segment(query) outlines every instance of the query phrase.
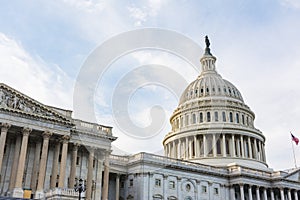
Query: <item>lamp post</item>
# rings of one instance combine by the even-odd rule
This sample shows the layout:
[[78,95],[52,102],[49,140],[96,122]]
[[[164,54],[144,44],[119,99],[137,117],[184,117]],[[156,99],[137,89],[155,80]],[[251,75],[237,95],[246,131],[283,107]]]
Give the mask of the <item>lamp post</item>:
[[76,185],[75,183],[74,188],[75,192],[79,192],[79,198],[77,199],[81,200],[81,193],[85,192],[86,190],[85,184],[83,184],[83,181],[80,177],[79,182],[77,179],[76,181]]

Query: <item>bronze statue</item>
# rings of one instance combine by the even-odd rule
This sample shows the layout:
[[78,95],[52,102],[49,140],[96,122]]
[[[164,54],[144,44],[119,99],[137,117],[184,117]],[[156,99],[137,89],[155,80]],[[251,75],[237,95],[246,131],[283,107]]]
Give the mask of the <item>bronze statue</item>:
[[207,34],[205,37],[206,48],[209,48],[210,44]]

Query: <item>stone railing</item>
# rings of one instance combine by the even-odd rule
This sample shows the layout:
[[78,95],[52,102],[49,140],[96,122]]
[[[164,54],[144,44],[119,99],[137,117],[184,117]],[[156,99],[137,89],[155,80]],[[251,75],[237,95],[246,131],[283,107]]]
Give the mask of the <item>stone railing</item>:
[[[73,200],[78,199],[79,193],[77,192],[75,192],[75,190],[71,188],[55,188],[48,191],[45,196],[47,200],[53,200],[64,199]],[[82,193],[81,196],[84,197],[85,197],[85,193]]]
[[76,126],[76,129],[84,131],[87,131],[91,133],[99,134],[99,133],[107,135],[112,135],[112,127],[105,126],[94,123],[92,123],[76,119],[74,119],[74,122]]

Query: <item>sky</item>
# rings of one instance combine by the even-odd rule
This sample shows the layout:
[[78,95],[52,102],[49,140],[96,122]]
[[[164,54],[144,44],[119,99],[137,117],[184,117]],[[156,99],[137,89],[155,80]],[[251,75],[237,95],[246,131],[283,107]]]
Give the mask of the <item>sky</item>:
[[[115,1],[88,0],[18,1],[13,0],[1,4],[0,11],[0,77],[2,82],[45,104],[66,109],[74,110],[73,116],[113,127],[113,134],[119,138],[113,144],[114,153],[131,154],[139,152],[163,153],[162,139],[170,131],[169,118],[177,106],[182,90],[200,74],[200,63],[196,62],[201,58],[205,35],[209,35],[212,53],[217,57],[217,71],[239,89],[246,103],[256,115],[255,127],[262,131],[266,138],[266,150],[269,167],[280,170],[294,168],[294,163],[290,131],[300,138],[300,39],[300,0],[256,0],[198,1],[180,0],[176,1],[166,0]],[[82,81],[94,84],[86,91],[78,90],[78,85]],[[297,162],[300,167],[300,145],[294,146]],[[98,68],[93,71],[88,71],[92,61]],[[146,38],[145,34],[152,31],[156,33]],[[81,101],[89,101],[81,106]]]

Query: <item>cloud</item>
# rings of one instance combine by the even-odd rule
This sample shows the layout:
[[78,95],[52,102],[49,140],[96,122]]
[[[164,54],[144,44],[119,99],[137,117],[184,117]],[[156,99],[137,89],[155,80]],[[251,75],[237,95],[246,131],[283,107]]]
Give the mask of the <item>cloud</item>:
[[300,9],[300,1],[298,0],[281,0],[281,4],[285,6],[297,9]]
[[54,64],[46,64],[41,58],[36,55],[31,55],[24,49],[20,43],[0,32],[0,76],[2,82],[13,87],[23,93],[41,102],[42,103],[54,106],[68,108],[69,110],[72,106],[72,90],[73,82],[63,71],[60,67]]

